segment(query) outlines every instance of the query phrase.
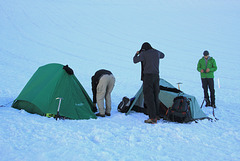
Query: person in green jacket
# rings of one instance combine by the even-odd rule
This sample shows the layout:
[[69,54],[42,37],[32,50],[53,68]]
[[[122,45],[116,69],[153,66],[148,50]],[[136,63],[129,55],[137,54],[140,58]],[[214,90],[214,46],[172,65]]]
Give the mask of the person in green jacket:
[[[197,69],[200,73],[201,75],[202,87],[204,91],[204,98],[206,102],[206,105],[204,106],[211,106],[215,108],[216,108],[215,101],[215,97],[214,80],[214,73],[217,69],[217,67],[216,62],[214,58],[209,56],[209,53],[206,49],[203,53],[203,57],[199,60],[197,65]],[[210,91],[210,95],[211,101],[210,103],[208,92],[208,87]]]

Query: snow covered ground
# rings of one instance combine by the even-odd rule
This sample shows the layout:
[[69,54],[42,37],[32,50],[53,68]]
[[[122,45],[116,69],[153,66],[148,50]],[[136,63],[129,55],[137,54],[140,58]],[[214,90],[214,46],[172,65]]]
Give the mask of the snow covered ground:
[[[39,1],[25,0],[0,0],[0,71],[1,75],[0,86],[0,161],[20,160],[22,161],[39,160],[118,160],[122,161],[145,160],[240,160],[240,118],[240,89],[239,84],[240,78],[239,33],[240,23],[240,2],[236,0],[180,0],[165,1],[161,0],[124,0],[120,1],[108,0],[43,0]],[[207,49],[217,62],[218,70],[215,74],[216,104],[215,116],[220,120],[216,122],[205,120],[195,123],[187,124],[167,123],[161,120],[155,125],[151,125],[142,123],[148,116],[134,112],[127,116],[117,111],[117,107],[123,96],[133,97],[141,86],[140,75],[140,64],[133,64],[132,57],[145,41],[150,42],[152,46],[165,53],[166,57],[160,63],[161,77],[168,81],[177,87],[177,82],[182,82],[181,88],[185,93],[194,95],[201,105],[203,94],[199,74],[196,69],[197,62],[202,56],[203,51]],[[75,74],[88,93],[92,98],[90,79],[96,70],[103,68],[111,70],[116,78],[116,84],[112,96],[112,116],[108,117],[88,120],[55,120],[11,108],[12,101],[16,98],[38,67],[49,63],[56,63],[67,64],[74,70]],[[204,112],[212,118],[212,109],[204,107]]]

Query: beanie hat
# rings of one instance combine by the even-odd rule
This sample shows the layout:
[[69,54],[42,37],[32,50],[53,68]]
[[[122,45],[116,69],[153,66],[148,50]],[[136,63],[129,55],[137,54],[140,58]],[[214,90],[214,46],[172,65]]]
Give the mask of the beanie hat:
[[209,53],[206,49],[203,53],[204,56],[208,56],[209,54]]
[[141,51],[145,51],[151,49],[153,49],[151,45],[147,42],[146,42],[144,43],[143,43],[141,48],[140,51],[141,53]]

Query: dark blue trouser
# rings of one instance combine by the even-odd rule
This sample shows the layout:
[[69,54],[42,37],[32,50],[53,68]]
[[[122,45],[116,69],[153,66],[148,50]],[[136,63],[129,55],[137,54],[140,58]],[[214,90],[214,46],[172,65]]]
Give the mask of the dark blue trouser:
[[143,81],[143,85],[144,103],[145,103],[147,107],[148,113],[150,119],[155,119],[158,114],[159,116],[159,97],[158,99],[159,91],[159,75],[157,74],[144,74]]
[[204,91],[204,97],[206,100],[206,101],[210,102],[209,100],[208,87],[210,91],[211,104],[214,105],[215,105],[215,95],[214,82],[213,78],[204,78],[200,79],[202,80],[202,87]]

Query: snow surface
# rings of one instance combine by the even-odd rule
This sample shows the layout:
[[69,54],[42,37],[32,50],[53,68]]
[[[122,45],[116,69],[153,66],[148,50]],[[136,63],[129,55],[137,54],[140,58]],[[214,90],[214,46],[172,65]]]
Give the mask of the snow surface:
[[[240,148],[240,89],[239,85],[240,75],[239,51],[240,23],[240,1],[236,0],[173,0],[169,1],[159,0],[100,0],[43,0],[39,1],[27,0],[0,0],[0,71],[1,75],[0,92],[0,161],[19,160],[23,161],[84,160],[108,160],[112,161],[155,160],[240,160],[239,152]],[[182,82],[181,88],[184,92],[195,96],[200,105],[203,99],[200,76],[196,69],[197,63],[202,56],[203,51],[207,49],[216,60],[218,69],[215,73],[216,105],[215,115],[220,121],[212,122],[205,120],[189,124],[167,123],[161,120],[155,125],[144,124],[144,120],[148,118],[146,115],[134,112],[127,116],[117,111],[117,107],[123,96],[133,97],[141,86],[140,75],[140,64],[133,64],[132,59],[135,53],[145,41],[151,42],[152,46],[167,54],[160,64],[160,76],[177,87],[177,82]],[[62,120],[58,121],[12,108],[11,104],[37,69],[39,67],[49,63],[56,63],[67,64],[74,70],[75,74],[88,93],[92,98],[90,79],[96,70],[103,68],[111,70],[116,78],[116,84],[112,96],[112,116],[108,117],[88,120]],[[204,112],[212,118],[212,109],[204,107]]]

